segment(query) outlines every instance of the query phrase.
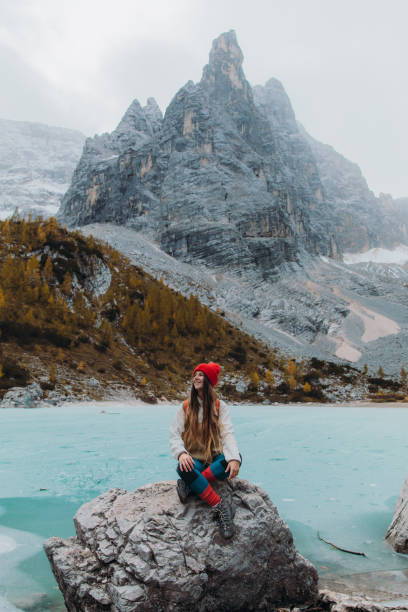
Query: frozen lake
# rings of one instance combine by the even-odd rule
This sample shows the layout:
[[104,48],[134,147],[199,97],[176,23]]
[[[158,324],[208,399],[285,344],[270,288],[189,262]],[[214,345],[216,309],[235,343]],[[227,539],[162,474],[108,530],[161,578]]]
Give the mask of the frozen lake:
[[[231,411],[241,452],[244,458],[241,476],[254,482],[265,489],[292,530],[297,548],[314,563],[322,576],[331,573],[342,575],[378,571],[408,569],[408,556],[396,554],[382,539],[392,518],[394,503],[408,472],[408,408],[390,407],[276,406],[235,406]],[[109,488],[120,487],[131,490],[149,482],[175,478],[175,463],[168,450],[168,428],[175,412],[175,406],[140,406],[112,402],[101,404],[80,404],[54,408],[1,410],[0,417],[0,610],[32,609],[37,602],[37,610],[63,610],[62,600],[42,548],[43,540],[52,535],[67,537],[74,534],[72,517],[79,506]],[[317,540],[317,530],[325,538],[344,548],[366,552],[367,558],[344,554]]]

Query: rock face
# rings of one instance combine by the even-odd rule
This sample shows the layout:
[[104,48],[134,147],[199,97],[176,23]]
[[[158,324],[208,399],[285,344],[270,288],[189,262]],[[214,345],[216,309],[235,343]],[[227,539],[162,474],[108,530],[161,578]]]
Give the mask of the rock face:
[[174,481],[151,484],[129,493],[123,490],[113,489],[81,507],[74,518],[77,536],[66,540],[54,537],[46,541],[45,549],[70,612],[108,610],[112,612],[127,612],[163,610],[188,611],[274,609],[274,605],[291,605],[314,601],[317,596],[317,573],[311,564],[299,555],[294,547],[291,533],[264,491],[244,480],[237,479],[230,485],[219,483],[221,493],[230,497],[236,510],[234,521],[237,531],[231,541],[223,541],[211,510],[196,498],[184,506],[179,502]]
[[87,140],[70,188],[63,200],[59,217],[71,226],[100,222],[113,222],[126,225],[144,233],[159,244],[164,251],[186,262],[203,262],[212,267],[250,273],[264,280],[275,276],[278,268],[286,262],[301,262],[305,253],[340,258],[344,250],[355,251],[383,245],[388,247],[407,239],[406,221],[396,220],[394,212],[371,192],[357,165],[345,159],[331,148],[312,139],[297,122],[289,99],[279,81],[271,78],[265,85],[252,88],[246,79],[242,67],[243,55],[233,31],[220,35],[214,42],[200,82],[196,84],[190,81],[175,94],[163,118],[154,100],[150,99],[144,108],[135,100],[113,133]]
[[394,605],[391,601],[386,603],[374,601],[370,598],[356,596],[352,596],[326,590],[322,590],[319,594],[318,606],[313,610],[329,610],[332,612],[397,612],[397,610],[407,611],[407,607],[404,605],[399,607],[398,602]]
[[39,384],[34,382],[26,387],[13,387],[6,392],[0,404],[0,408],[34,408],[43,397],[43,392]]
[[[310,147],[301,137],[293,117],[283,132],[276,133],[275,127],[258,105],[242,70],[243,56],[233,31],[222,35],[214,41],[209,62],[198,85],[189,81],[174,97],[162,121],[153,100],[143,109],[134,102],[113,134],[87,140],[71,186],[64,198],[59,215],[62,220],[71,225],[111,221],[125,224],[145,233],[158,242],[163,250],[185,261],[202,261],[212,266],[250,272],[266,276],[284,262],[297,260],[303,251],[337,257],[338,249],[330,228],[318,212],[323,205],[320,180]],[[292,143],[292,129],[298,134]]]
[[251,87],[242,70],[242,54],[233,31],[216,38],[200,83],[188,82],[174,97],[163,118],[152,98],[144,108],[135,100],[114,132],[88,140],[59,214],[68,225],[90,225],[94,234],[109,240],[115,224],[118,228],[115,246],[148,267],[149,271],[183,293],[197,293],[206,304],[224,311],[233,323],[300,358],[314,356],[324,360],[329,356],[367,366],[372,373],[381,365],[389,373],[398,373],[408,355],[405,283],[408,273],[404,266],[354,266],[351,270],[340,261],[344,253],[407,242],[407,217],[402,199],[398,204],[386,196],[378,198],[370,191],[360,169],[330,148],[312,139],[297,122],[287,94],[278,80],[270,79],[265,86]]
[[390,542],[396,552],[408,554],[408,477],[404,483],[399,497],[395,505],[393,520],[385,536]]
[[309,145],[316,160],[318,171],[323,187],[324,198],[327,205],[325,213],[335,231],[336,240],[342,252],[358,252],[380,246],[391,248],[401,242],[407,242],[407,217],[398,216],[398,209],[404,207],[400,206],[389,196],[382,194],[377,198],[369,188],[358,165],[346,159],[330,146],[319,142],[306,133],[304,129],[300,127],[301,132]]
[[77,131],[34,123],[4,120],[0,119],[0,218],[4,218],[13,213],[16,208],[23,214],[41,215],[45,217],[56,214],[62,197],[68,188],[76,165],[80,157],[85,138],[83,134]]

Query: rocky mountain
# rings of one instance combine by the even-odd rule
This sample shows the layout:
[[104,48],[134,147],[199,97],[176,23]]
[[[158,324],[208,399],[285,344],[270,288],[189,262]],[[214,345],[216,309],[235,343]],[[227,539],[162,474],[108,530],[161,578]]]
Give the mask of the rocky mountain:
[[[257,107],[252,90],[242,70],[243,56],[232,31],[214,40],[208,64],[199,83],[188,82],[174,97],[161,122],[152,100],[144,110],[134,101],[114,133],[87,141],[70,188],[64,198],[59,217],[71,225],[110,221],[125,224],[150,236],[165,251],[185,261],[201,261],[215,267],[250,271],[261,279],[273,275],[281,263],[298,261],[304,251],[338,257],[337,247],[329,226],[322,221],[323,215],[311,214],[322,205],[321,186],[315,162],[308,146],[299,138],[299,160],[293,161],[296,144],[288,151],[284,136],[275,134],[269,120]],[[122,140],[117,135],[125,118],[129,138]]]
[[85,139],[84,135],[77,131],[35,123],[14,121],[0,119],[0,218],[4,219],[18,209],[21,214],[41,215],[45,217],[55,215],[60,205],[60,201],[69,186],[75,166],[78,162]]
[[406,222],[397,223],[389,206],[371,192],[357,165],[345,159],[332,148],[313,140],[297,122],[288,97],[279,81],[271,79],[264,85],[251,88],[242,70],[243,56],[233,31],[222,35],[214,41],[208,64],[199,83],[188,82],[174,97],[163,118],[154,100],[150,99],[143,109],[135,99],[113,133],[87,140],[71,186],[64,198],[59,217],[70,225],[113,221],[147,233],[166,252],[185,261],[201,261],[221,269],[248,271],[262,279],[274,277],[282,264],[301,261],[305,252],[340,259],[343,251],[358,251],[381,245],[389,247],[407,239]]
[[233,31],[216,38],[200,83],[188,82],[174,97],[163,118],[153,99],[143,108],[134,100],[115,132],[88,139],[59,213],[59,219],[72,226],[92,225],[84,231],[99,235],[130,255],[135,253],[153,275],[164,278],[171,286],[187,295],[195,291],[206,304],[224,311],[228,319],[243,326],[248,332],[301,357],[344,359],[376,371],[380,364],[395,375],[408,357],[408,320],[405,303],[406,269],[401,266],[346,265],[342,255],[382,246],[390,248],[407,240],[405,208],[386,196],[375,198],[356,164],[349,162],[330,147],[312,139],[297,122],[289,99],[279,81],[271,79],[263,86],[251,87],[242,70],[243,56]]
[[256,105],[268,119],[272,132],[277,140],[285,165],[291,168],[295,178],[302,184],[307,180],[317,187],[317,194],[320,201],[320,206],[311,205],[310,215],[315,226],[323,216],[325,223],[332,229],[339,252],[357,252],[380,246],[391,247],[408,239],[406,219],[401,219],[399,223],[395,217],[396,204],[391,197],[384,196],[377,198],[369,188],[358,165],[346,159],[332,147],[313,139],[296,120],[290,101],[281,83],[276,79],[270,79],[265,86],[255,86],[253,89]]
[[[408,247],[397,250],[373,249],[363,254],[348,257],[348,264],[330,258],[305,256],[301,265],[294,265],[272,282],[254,279],[246,274],[238,275],[205,266],[183,262],[167,254],[140,232],[113,224],[92,224],[81,228],[82,233],[99,237],[109,243],[154,276],[185,295],[197,295],[201,302],[220,312],[235,325],[272,346],[278,346],[286,354],[299,359],[315,357],[322,360],[346,361],[362,368],[366,364],[370,373],[375,375],[380,365],[388,373],[399,376],[400,368],[408,364],[408,313],[407,304],[408,270]],[[340,399],[342,394],[331,397]]]
[[327,215],[331,224],[335,229],[336,239],[343,252],[358,252],[380,246],[391,248],[400,243],[408,243],[408,216],[397,218],[395,214],[397,207],[396,201],[390,196],[382,194],[377,198],[369,188],[358,165],[346,159],[331,147],[312,138],[300,125],[301,132],[310,146],[317,164],[319,174],[323,187],[325,200],[328,205]]

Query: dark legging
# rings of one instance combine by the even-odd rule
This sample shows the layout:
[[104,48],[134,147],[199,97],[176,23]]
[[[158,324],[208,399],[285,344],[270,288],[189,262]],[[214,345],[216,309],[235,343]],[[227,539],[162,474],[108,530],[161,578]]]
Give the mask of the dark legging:
[[[209,481],[214,480],[223,480],[228,478],[228,474],[225,470],[228,465],[223,454],[219,454],[214,457],[212,463],[208,465],[194,458],[194,467],[192,471],[182,471],[178,465],[177,470],[179,475],[188,485],[193,492],[201,496],[205,490],[209,487]],[[205,477],[202,473],[205,470],[209,480]]]

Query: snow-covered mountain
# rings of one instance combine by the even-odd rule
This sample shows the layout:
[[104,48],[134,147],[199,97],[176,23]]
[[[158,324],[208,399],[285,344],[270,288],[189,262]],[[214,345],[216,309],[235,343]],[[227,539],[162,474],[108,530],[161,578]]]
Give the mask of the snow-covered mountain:
[[9,216],[18,208],[20,214],[42,215],[44,217],[55,215],[59,207],[61,198],[68,189],[74,169],[80,157],[85,138],[83,134],[78,131],[35,123],[0,119],[0,218],[3,219]]

